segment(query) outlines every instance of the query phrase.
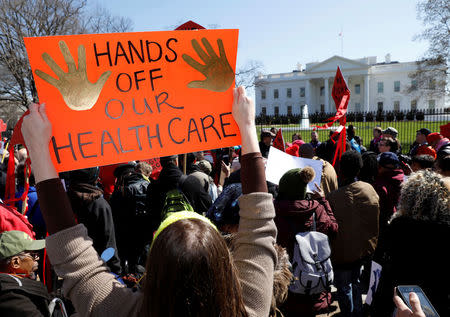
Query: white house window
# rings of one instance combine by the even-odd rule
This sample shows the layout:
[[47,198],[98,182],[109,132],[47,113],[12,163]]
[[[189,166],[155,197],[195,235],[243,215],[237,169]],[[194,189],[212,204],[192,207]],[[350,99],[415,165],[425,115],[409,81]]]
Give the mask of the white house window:
[[320,96],[324,96],[325,88],[326,87],[322,86],[320,88]]
[[430,90],[434,90],[436,87],[436,81],[434,79],[430,79],[429,84],[429,88]]
[[410,106],[411,106],[411,110],[414,111],[418,110],[417,109],[417,100],[412,100]]
[[264,115],[268,114],[267,113],[267,108],[266,107],[262,107],[261,109],[261,113]]
[[300,97],[305,97],[305,89],[306,88],[302,87],[300,89]]
[[383,93],[384,91],[384,83],[382,82],[378,82],[377,85],[377,89],[378,93]]
[[400,92],[400,81],[394,81],[394,92]]
[[384,108],[383,102],[378,102],[377,105],[377,110],[379,111],[383,111],[383,106]]
[[417,90],[417,80],[412,80],[411,83],[411,89],[413,90]]
[[287,106],[287,113],[288,115],[292,115],[292,106]]
[[278,89],[274,89],[274,99],[278,99],[279,97],[279,93]]
[[292,96],[292,89],[291,88],[287,88],[287,92],[286,90],[287,94],[287,98],[291,98]]
[[394,101],[394,111],[399,111],[400,109],[400,101]]
[[428,103],[428,107],[430,110],[434,110],[435,108],[435,100],[429,100]]
[[359,103],[355,103],[355,112],[361,112],[361,104]]
[[355,94],[360,94],[360,84],[356,84],[355,87]]
[[321,112],[325,112],[325,105],[323,104],[320,105],[320,110]]
[[280,107],[276,106],[274,108],[274,115],[279,115],[279,108]]
[[266,90],[264,89],[262,90],[261,91],[261,99],[266,99]]

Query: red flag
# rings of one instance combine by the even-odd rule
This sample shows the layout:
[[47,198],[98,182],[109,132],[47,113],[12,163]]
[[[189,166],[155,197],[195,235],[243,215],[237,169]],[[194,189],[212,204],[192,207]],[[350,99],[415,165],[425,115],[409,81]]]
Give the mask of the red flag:
[[285,144],[282,133],[282,129],[280,128],[277,133],[273,141],[272,146],[284,152],[285,152]]
[[339,160],[345,150],[346,142],[346,132],[345,128],[346,122],[346,114],[350,97],[350,92],[345,81],[341,72],[340,68],[338,66],[332,90],[332,96],[335,103],[337,113],[332,117],[327,119],[328,123],[322,126],[317,126],[317,128],[323,129],[331,127],[337,120],[341,125],[331,137],[332,141],[336,135],[340,135],[336,149],[333,161],[333,166],[334,166],[339,152]]
[[0,133],[6,131],[7,127],[7,124],[2,121],[4,120],[0,119]]

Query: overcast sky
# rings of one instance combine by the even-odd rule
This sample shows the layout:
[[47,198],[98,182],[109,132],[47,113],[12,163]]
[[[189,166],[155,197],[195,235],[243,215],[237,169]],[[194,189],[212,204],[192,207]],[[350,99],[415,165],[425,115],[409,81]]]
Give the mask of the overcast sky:
[[[259,1],[233,0],[226,1],[168,0],[155,1],[151,0],[97,0],[101,5],[110,10],[113,15],[128,16],[134,23],[134,31],[152,31],[169,30],[191,19],[207,28],[213,25],[226,29],[235,28],[240,30],[237,67],[244,65],[250,60],[257,60],[264,64],[264,73],[272,73],[289,72],[296,68],[297,63],[305,64],[309,62],[322,61],[334,55],[342,55],[348,58],[361,58],[367,56],[377,56],[379,62],[384,61],[385,54],[390,53],[393,61],[413,61],[423,56],[427,47],[427,42],[413,41],[413,37],[423,29],[422,23],[417,19],[416,0],[343,0],[339,1],[323,0],[310,1],[298,0]],[[339,34],[342,29],[343,36],[343,48]]]

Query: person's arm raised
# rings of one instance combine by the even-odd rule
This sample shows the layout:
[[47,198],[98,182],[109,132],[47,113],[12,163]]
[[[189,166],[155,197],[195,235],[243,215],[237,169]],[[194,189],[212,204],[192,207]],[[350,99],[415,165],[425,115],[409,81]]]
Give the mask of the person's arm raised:
[[52,126],[46,114],[46,109],[45,104],[40,105],[32,103],[29,107],[30,113],[24,117],[21,130],[28,150],[34,175],[37,183],[36,187],[38,195],[40,206],[49,234],[57,232],[76,225],[70,203],[59,178],[50,156],[49,148],[49,144],[52,134]]
[[245,90],[242,86],[234,89],[233,112],[233,116],[238,125],[241,135],[242,150],[241,163],[241,178],[243,195],[244,194],[255,192],[267,192],[267,184],[265,178],[265,171],[264,162],[259,148],[255,123],[255,106],[253,101],[246,96]]

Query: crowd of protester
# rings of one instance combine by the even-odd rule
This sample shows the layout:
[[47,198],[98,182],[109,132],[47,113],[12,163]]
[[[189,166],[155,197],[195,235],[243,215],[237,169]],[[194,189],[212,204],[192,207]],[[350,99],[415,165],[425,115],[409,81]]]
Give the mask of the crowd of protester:
[[[307,141],[297,132],[284,151],[291,155],[322,162],[321,181],[311,193],[307,187],[316,174],[310,167],[288,170],[276,185],[265,180],[265,164],[277,131],[263,129],[258,140],[254,119],[254,106],[242,87],[234,90],[233,115],[240,129],[242,141],[240,146],[159,158],[161,170],[155,171],[147,161],[140,161],[83,169],[57,175],[47,147],[51,136],[51,125],[46,116],[45,106],[32,104],[22,127],[26,147],[16,149],[14,157],[5,156],[0,173],[0,197],[4,199],[7,161],[14,160],[16,167],[16,198],[28,189],[27,202],[17,201],[14,207],[0,204],[0,316],[51,316],[50,303],[54,298],[60,299],[68,313],[89,316],[310,316],[333,312],[332,301],[337,300],[342,316],[391,316],[396,308],[398,316],[424,316],[415,294],[411,294],[411,307],[407,307],[394,293],[397,285],[419,285],[441,316],[450,316],[450,276],[446,271],[450,264],[446,251],[450,236],[450,140],[442,134],[423,128],[417,131],[416,140],[407,152],[401,148],[397,129],[375,127],[369,149],[364,148],[354,126],[348,126],[344,153],[333,167],[337,139],[331,131],[329,140],[320,140],[316,131],[311,131]],[[298,294],[290,286],[295,277],[292,267],[297,233],[312,231],[323,233],[329,241],[336,293],[329,288],[314,294]],[[383,267],[371,305],[364,304],[362,295],[368,292],[370,271],[373,260]],[[31,174],[25,177],[26,163],[28,155],[31,159]]]

